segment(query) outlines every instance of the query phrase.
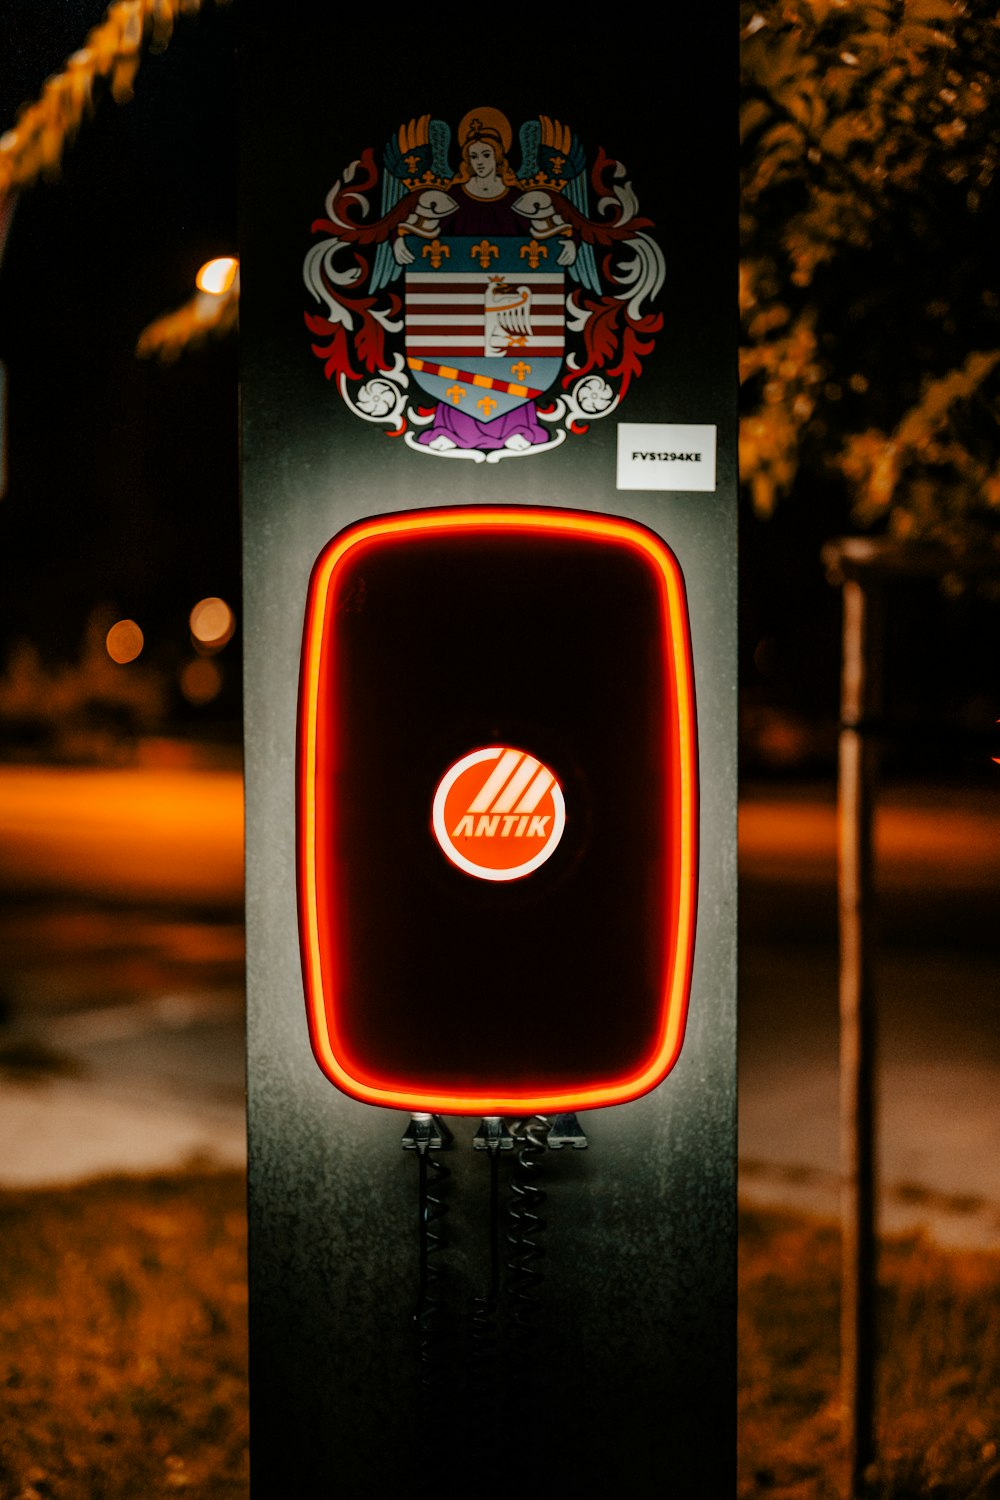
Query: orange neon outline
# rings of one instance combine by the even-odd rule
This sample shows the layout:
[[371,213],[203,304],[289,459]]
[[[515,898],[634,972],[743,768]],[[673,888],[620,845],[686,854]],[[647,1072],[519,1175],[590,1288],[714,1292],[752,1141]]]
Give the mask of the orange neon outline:
[[[375,1105],[448,1114],[512,1115],[608,1106],[637,1098],[659,1084],[675,1064],[683,1042],[693,959],[697,886],[697,762],[693,670],[684,585],[679,565],[664,540],[638,523],[597,513],[512,506],[432,509],[378,517],[347,527],[327,545],[314,566],[306,605],[299,706],[297,849],[300,938],[310,1039],[317,1061],[329,1079],[349,1095]],[[664,833],[679,840],[679,870],[675,947],[664,991],[660,1035],[646,1067],[606,1084],[546,1092],[509,1090],[490,1093],[414,1092],[410,1087],[378,1086],[352,1075],[338,1057],[333,1006],[327,1007],[320,948],[316,850],[316,760],[319,695],[326,617],[332,581],[339,564],[356,546],[384,537],[444,530],[566,532],[635,547],[654,562],[660,582],[665,633],[673,651],[679,739],[680,829]]]

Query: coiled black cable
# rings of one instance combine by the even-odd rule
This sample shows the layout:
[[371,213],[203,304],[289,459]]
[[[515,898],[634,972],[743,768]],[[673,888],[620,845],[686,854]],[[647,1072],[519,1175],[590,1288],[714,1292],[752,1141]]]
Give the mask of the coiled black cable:
[[489,1399],[496,1393],[497,1379],[497,1308],[501,1285],[500,1204],[499,1195],[499,1169],[500,1151],[497,1143],[488,1148],[489,1174],[489,1279],[485,1292],[473,1298],[471,1353],[471,1372],[475,1388]]
[[545,1154],[548,1120],[540,1115],[516,1122],[511,1128],[517,1142],[508,1211],[507,1254],[506,1263],[508,1271],[507,1289],[513,1327],[512,1347],[518,1379],[527,1376],[533,1368],[537,1328],[538,1306],[535,1294],[543,1279],[543,1273],[537,1263],[545,1256],[544,1248],[538,1241],[546,1225],[539,1212],[547,1197],[538,1182],[539,1165]]
[[489,1169],[488,1229],[489,1239],[489,1279],[484,1291],[472,1299],[469,1324],[468,1369],[470,1387],[464,1438],[469,1472],[483,1477],[479,1492],[486,1500],[493,1494],[502,1458],[501,1445],[503,1406],[498,1320],[498,1306],[501,1294],[501,1282],[500,1141],[498,1137],[489,1142],[487,1149]]
[[428,1139],[417,1139],[416,1144],[419,1203],[419,1264],[417,1302],[414,1318],[417,1330],[417,1352],[422,1414],[427,1415],[436,1408],[445,1388],[447,1367],[443,1304],[438,1295],[437,1283],[440,1273],[436,1259],[445,1244],[443,1221],[448,1209],[440,1194],[451,1173],[432,1151]]

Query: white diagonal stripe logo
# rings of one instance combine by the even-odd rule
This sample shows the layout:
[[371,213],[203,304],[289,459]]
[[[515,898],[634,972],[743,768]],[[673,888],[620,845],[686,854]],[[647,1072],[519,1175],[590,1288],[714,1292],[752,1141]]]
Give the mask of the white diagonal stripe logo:
[[505,814],[513,810],[520,814],[532,813],[555,780],[554,776],[534,757],[507,749],[467,810],[472,814]]
[[506,813],[510,811],[539,767],[540,762],[526,754],[522,761],[489,811],[496,813]]
[[552,785],[555,779],[553,775],[544,767],[540,767],[536,776],[522,798],[516,809],[517,813],[532,813],[542,798]]
[[470,813],[482,813],[487,812],[522,759],[524,753],[508,748],[500,758],[496,766],[469,808]]

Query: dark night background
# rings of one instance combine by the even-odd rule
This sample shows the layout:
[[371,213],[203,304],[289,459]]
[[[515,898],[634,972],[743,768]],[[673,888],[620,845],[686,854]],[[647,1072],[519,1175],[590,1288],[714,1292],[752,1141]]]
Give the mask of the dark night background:
[[[26,637],[50,664],[77,658],[89,616],[99,607],[137,620],[147,637],[142,663],[159,669],[169,682],[168,713],[179,732],[214,721],[236,732],[239,712],[238,643],[222,659],[223,691],[212,704],[193,710],[175,688],[178,667],[191,655],[186,616],[199,598],[216,594],[239,606],[237,340],[210,341],[171,365],[135,358],[135,343],[146,324],[189,299],[201,263],[236,251],[238,109],[234,12],[209,6],[198,16],[178,18],[172,42],[164,54],[143,59],[132,102],[117,106],[99,81],[94,112],[68,150],[58,177],[37,182],[20,194],[0,273],[0,352],[8,380],[8,492],[0,507],[0,650]],[[61,66],[105,13],[102,3],[5,6],[0,101],[4,123],[13,122],[19,104],[37,97],[48,73]]]

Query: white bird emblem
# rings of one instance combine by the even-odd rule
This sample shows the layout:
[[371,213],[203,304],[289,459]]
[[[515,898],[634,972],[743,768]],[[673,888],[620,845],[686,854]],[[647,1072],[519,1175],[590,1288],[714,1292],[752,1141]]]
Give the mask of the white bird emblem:
[[531,289],[526,285],[515,286],[505,281],[502,274],[489,278],[485,293],[485,343],[484,352],[486,356],[501,357],[524,348],[531,333]]

